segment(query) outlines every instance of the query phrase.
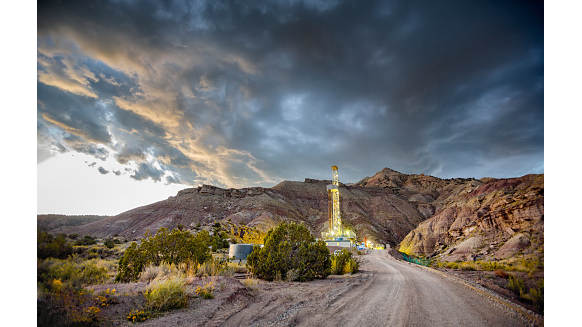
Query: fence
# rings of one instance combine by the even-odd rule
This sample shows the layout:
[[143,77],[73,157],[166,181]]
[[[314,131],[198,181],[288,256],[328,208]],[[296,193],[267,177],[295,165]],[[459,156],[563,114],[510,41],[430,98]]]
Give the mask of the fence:
[[430,259],[420,258],[418,258],[406,255],[405,253],[402,253],[403,257],[404,260],[410,262],[428,267],[430,264]]

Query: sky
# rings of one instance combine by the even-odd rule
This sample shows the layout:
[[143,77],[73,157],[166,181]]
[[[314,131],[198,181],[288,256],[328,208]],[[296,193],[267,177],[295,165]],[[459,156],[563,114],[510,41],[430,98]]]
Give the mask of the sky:
[[91,0],[87,1],[38,1],[36,24],[36,77],[37,213],[113,215],[175,195],[181,189],[207,184],[225,188],[271,187],[284,180],[331,179],[331,165],[338,165],[340,182],[354,183],[387,167],[408,174],[422,173],[442,178],[469,177],[513,177],[544,172],[544,10],[543,1],[357,1],[290,0],[280,1],[207,1]]

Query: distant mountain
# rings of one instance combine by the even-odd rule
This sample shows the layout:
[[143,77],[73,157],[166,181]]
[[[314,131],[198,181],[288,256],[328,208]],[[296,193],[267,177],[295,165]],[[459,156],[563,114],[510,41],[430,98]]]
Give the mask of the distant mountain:
[[[148,229],[153,233],[162,227],[172,229],[180,225],[190,228],[221,221],[247,225],[265,231],[277,225],[279,221],[289,220],[304,223],[317,238],[328,226],[328,207],[326,185],[330,182],[307,179],[303,182],[285,181],[271,188],[262,188],[224,189],[208,185],[182,190],[177,195],[155,203],[130,210],[123,213],[81,226],[62,228],[53,232],[75,233],[100,237],[109,237],[117,234],[130,239],[141,238]],[[426,218],[415,206],[388,189],[340,185],[342,215],[344,223],[355,229],[362,239],[366,236],[374,241],[396,245],[409,232]]]
[[73,226],[77,226],[85,224],[107,218],[109,216],[85,215],[71,215],[49,214],[43,215],[37,215],[37,227],[41,230],[45,231],[49,231],[57,229],[63,227]]
[[[532,175],[511,179],[442,179],[421,174],[405,174],[386,168],[371,177],[367,177],[352,185],[340,185],[340,198],[342,221],[355,230],[360,240],[366,238],[376,243],[387,243],[409,254],[434,255],[448,251],[446,255],[454,258],[482,252],[492,244],[500,253],[522,251],[527,237],[531,248],[543,243],[543,175]],[[284,181],[270,188],[224,189],[208,185],[183,190],[168,199],[127,211],[117,215],[82,225],[57,228],[53,232],[74,233],[99,237],[109,237],[116,234],[131,239],[142,238],[148,228],[153,234],[161,227],[172,229],[181,226],[192,229],[200,225],[229,221],[234,224],[244,224],[266,231],[281,221],[288,220],[304,223],[317,238],[328,228],[328,208],[326,186],[331,182],[306,178],[304,182]],[[470,252],[465,252],[468,243],[475,244]]]

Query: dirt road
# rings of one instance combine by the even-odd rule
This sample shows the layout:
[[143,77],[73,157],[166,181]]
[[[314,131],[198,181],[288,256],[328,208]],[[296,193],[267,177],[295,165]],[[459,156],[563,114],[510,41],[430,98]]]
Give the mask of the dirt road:
[[373,251],[365,257],[360,278],[347,279],[338,278],[331,282],[317,281],[319,287],[311,288],[306,287],[302,295],[301,286],[294,292],[266,295],[265,300],[250,305],[225,321],[223,325],[278,326],[524,326],[524,322],[517,317],[511,315],[467,287],[403,262],[398,261],[387,255],[387,251]]
[[260,281],[257,285],[246,286],[234,280],[224,280],[223,292],[217,292],[217,297],[209,301],[199,299],[187,309],[140,324],[144,326],[174,326],[178,325],[199,326],[406,326],[526,326],[525,322],[513,313],[507,311],[467,287],[408,263],[399,261],[388,255],[386,251],[372,251],[363,257],[361,271],[354,275],[334,276],[306,283],[268,282]]

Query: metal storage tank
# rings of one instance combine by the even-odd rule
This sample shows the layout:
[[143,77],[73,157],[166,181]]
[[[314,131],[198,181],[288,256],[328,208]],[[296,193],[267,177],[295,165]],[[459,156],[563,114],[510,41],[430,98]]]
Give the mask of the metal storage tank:
[[229,258],[237,260],[246,260],[247,256],[253,251],[254,244],[230,244],[229,251]]

